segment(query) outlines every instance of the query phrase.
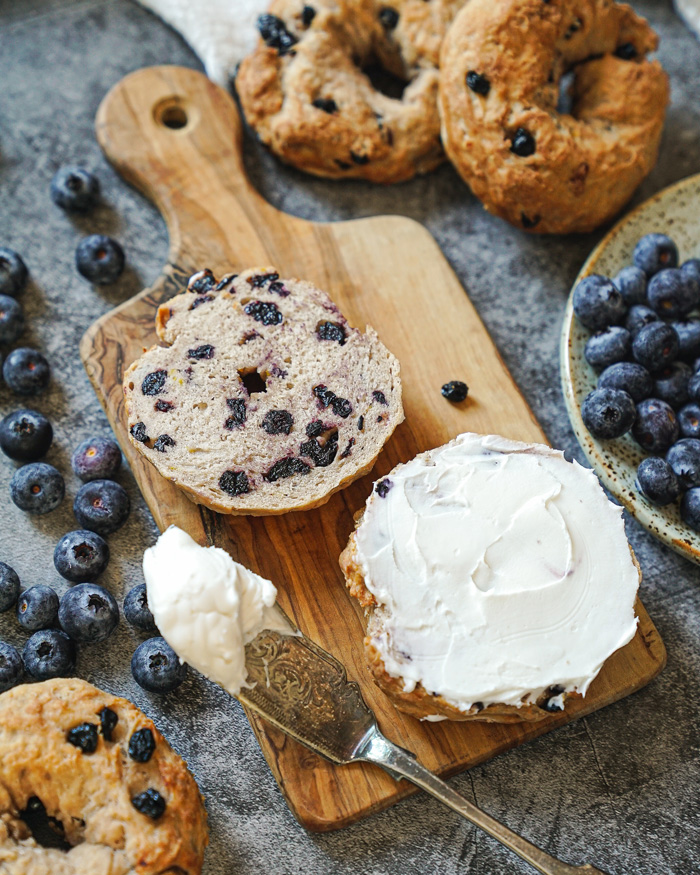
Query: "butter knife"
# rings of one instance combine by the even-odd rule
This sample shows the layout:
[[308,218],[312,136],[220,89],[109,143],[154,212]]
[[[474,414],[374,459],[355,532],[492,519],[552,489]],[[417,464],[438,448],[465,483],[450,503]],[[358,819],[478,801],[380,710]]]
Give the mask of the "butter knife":
[[407,779],[435,797],[519,856],[544,875],[607,875],[589,864],[577,867],[558,860],[509,829],[453,790],[448,784],[418,762],[413,754],[389,741],[379,730],[375,716],[366,704],[356,683],[348,681],[345,669],[339,661],[300,632],[279,606],[274,606],[278,616],[273,624],[275,629],[264,629],[246,648],[247,683],[237,697],[241,703],[296,740],[332,762],[339,765],[362,761],[379,765],[397,780]]

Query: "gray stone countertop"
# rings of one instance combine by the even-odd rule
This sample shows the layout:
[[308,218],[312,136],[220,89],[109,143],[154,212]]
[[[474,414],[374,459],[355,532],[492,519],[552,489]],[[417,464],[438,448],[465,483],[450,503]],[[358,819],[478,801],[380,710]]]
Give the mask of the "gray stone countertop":
[[[93,135],[93,118],[102,96],[126,73],[143,66],[170,62],[200,68],[197,60],[174,32],[129,0],[0,0],[0,243],[19,250],[31,270],[31,281],[21,299],[29,321],[22,342],[45,351],[55,374],[49,392],[34,402],[54,423],[57,437],[47,459],[67,475],[68,500],[48,517],[27,517],[8,500],[8,484],[15,466],[5,459],[0,467],[0,558],[16,568],[25,586],[44,581],[63,593],[65,585],[53,568],[52,553],[58,537],[75,526],[70,504],[79,484],[70,471],[70,451],[81,439],[109,428],[80,363],[77,343],[91,321],[153,282],[167,256],[167,233],[157,210],[117,177],[102,155]],[[626,528],[643,570],[642,598],[668,647],[668,665],[661,676],[638,694],[453,779],[452,786],[511,827],[568,862],[593,862],[614,875],[684,875],[700,871],[700,630],[700,570],[656,542],[631,519]],[[238,704],[202,678],[191,676],[179,693],[161,699],[143,692],[131,679],[128,660],[139,639],[124,622],[106,644],[82,650],[77,673],[95,684],[130,698],[151,715],[190,765],[207,799],[212,837],[205,864],[206,875],[260,872],[311,873],[528,873],[532,870],[437,802],[420,794],[343,831],[322,835],[305,833],[289,812]],[[247,137],[246,164],[254,184],[275,206],[306,218],[333,220],[388,213],[409,215],[428,226],[463,282],[506,362],[553,445],[582,460],[566,414],[559,383],[558,345],[564,302],[579,267],[601,234],[560,238],[527,236],[486,214],[448,165],[426,178],[390,188],[315,180],[280,165]],[[670,1],[634,3],[661,34],[660,58],[671,76],[672,98],[658,165],[636,195],[635,202],[700,169],[700,46],[674,15]],[[120,477],[135,507],[126,526],[110,539],[113,559],[103,582],[119,597],[142,579],[139,560],[158,533],[128,469]],[[117,285],[94,289],[74,271],[74,249],[81,235],[98,231],[118,237],[127,252],[129,268]],[[47,190],[54,171],[65,163],[82,163],[99,173],[105,203],[87,218],[71,219],[52,204]],[[0,636],[18,645],[25,640],[12,616],[1,615]],[[0,415],[20,405],[3,384],[0,388]]]

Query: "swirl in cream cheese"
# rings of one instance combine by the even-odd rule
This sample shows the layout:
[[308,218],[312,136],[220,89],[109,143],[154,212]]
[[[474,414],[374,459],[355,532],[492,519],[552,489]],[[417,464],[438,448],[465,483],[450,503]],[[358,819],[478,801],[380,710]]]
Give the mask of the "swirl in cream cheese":
[[419,684],[465,712],[476,703],[503,703],[517,706],[534,701],[553,685],[584,694],[607,658],[633,638],[638,623],[633,610],[640,578],[626,539],[620,508],[610,503],[593,473],[546,446],[513,442],[501,437],[464,434],[453,441],[395,468],[371,495],[356,534],[356,559],[367,587],[378,603],[367,630],[390,675],[404,679],[406,693]]

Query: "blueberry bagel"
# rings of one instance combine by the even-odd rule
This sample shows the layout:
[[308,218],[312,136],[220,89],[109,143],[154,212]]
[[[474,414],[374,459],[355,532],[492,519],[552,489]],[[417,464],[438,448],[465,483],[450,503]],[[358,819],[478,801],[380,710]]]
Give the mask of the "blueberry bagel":
[[273,514],[314,507],[327,501],[331,494],[368,471],[403,416],[399,364],[369,326],[364,333],[350,326],[330,298],[310,283],[296,279],[281,279],[275,268],[257,268],[217,281],[207,269],[191,278],[187,291],[160,306],[156,322],[158,336],[167,346],[155,346],[134,363],[124,376],[124,392],[131,440],[164,477],[173,481],[193,500],[223,514]]
[[199,875],[207,837],[206,813],[196,784],[185,765],[146,716],[127,700],[115,697],[77,679],[58,679],[14,688],[0,696],[0,872],[7,875]]
[[397,0],[388,4],[371,0],[313,0],[308,6],[299,0],[274,0],[269,13],[258,19],[262,39],[254,53],[242,62],[236,84],[245,116],[262,141],[283,161],[314,175],[336,178],[359,178],[381,183],[399,182],[434,169],[444,158],[437,105],[439,51],[445,31],[464,0]]
[[[645,55],[657,48],[657,37],[645,20],[636,15],[629,6],[608,0],[470,0],[456,17],[441,51],[440,107],[444,148],[461,175],[488,210],[527,231],[550,233],[587,232],[609,219],[623,206],[656,161],[669,92],[667,76],[657,61],[649,61]],[[568,111],[558,112],[560,83],[567,72],[573,74]]]

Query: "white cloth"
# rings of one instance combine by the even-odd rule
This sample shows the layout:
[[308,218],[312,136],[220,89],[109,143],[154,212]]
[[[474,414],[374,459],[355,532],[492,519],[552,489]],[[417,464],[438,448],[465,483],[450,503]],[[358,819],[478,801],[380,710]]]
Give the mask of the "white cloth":
[[138,0],[141,5],[155,13],[181,34],[201,60],[209,77],[220,85],[227,86],[240,60],[252,50],[258,37],[256,18],[267,9],[270,0]]
[[700,0],[674,0],[676,9],[685,22],[694,32],[697,37],[700,38]]

